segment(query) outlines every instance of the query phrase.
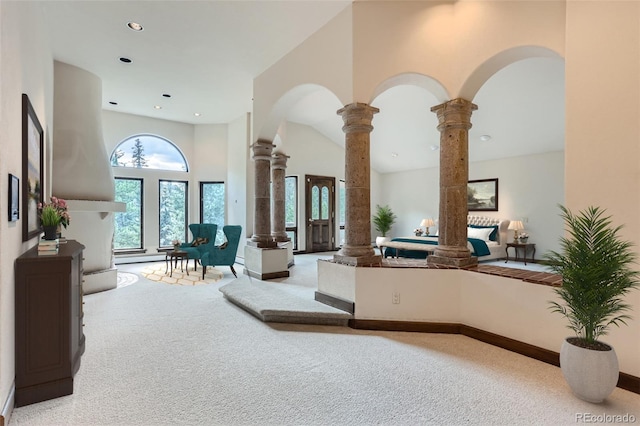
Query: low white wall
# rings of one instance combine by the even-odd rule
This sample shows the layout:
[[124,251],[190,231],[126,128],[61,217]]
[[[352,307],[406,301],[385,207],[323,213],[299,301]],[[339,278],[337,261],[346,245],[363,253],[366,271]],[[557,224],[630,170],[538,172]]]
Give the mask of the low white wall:
[[[355,268],[328,262],[319,262],[318,291],[355,302],[355,318],[363,320],[380,320],[455,323],[463,324],[552,351],[559,352],[564,338],[573,334],[567,327],[567,322],[561,315],[550,312],[549,301],[558,299],[552,287],[518,280],[463,270],[444,270],[409,268]],[[628,326],[610,328],[609,334],[601,339],[614,347],[618,356],[621,372],[640,377],[640,346],[637,335],[638,319],[628,321]],[[349,293],[340,289],[340,276],[345,281],[350,275],[346,268],[351,271],[353,280],[343,286],[355,289],[355,298],[348,299]]]

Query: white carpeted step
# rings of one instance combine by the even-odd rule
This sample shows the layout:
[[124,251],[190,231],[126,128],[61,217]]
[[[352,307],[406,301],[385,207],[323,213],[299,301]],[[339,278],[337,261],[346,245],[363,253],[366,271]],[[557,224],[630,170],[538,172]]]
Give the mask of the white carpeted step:
[[314,300],[312,292],[307,294],[296,294],[281,288],[285,283],[263,281],[244,275],[219,289],[227,299],[251,313],[264,322],[299,323],[307,324],[347,326],[349,319],[353,319],[352,315]]

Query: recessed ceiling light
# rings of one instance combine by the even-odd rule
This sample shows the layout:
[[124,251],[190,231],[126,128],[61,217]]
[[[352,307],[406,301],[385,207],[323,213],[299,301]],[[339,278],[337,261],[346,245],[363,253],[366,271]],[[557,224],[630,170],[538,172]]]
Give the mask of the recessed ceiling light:
[[118,103],[113,101],[109,101],[109,104],[114,105],[118,105]]
[[393,158],[398,157],[398,153],[396,152],[392,152],[391,155]]
[[158,105],[155,105],[154,108],[158,110],[163,108],[161,107],[163,106]]
[[170,94],[164,93],[162,96],[166,98],[170,98],[171,96]]
[[126,24],[131,30],[136,31],[141,31],[144,29],[142,25],[136,22],[130,22]]
[[199,117],[201,116],[201,113],[196,112],[195,114],[194,112],[194,116]]
[[120,57],[119,60],[124,63],[131,63],[132,61],[131,59],[124,57]]
[[481,135],[480,138],[481,141],[485,142],[490,140],[491,138],[491,136],[489,135]]

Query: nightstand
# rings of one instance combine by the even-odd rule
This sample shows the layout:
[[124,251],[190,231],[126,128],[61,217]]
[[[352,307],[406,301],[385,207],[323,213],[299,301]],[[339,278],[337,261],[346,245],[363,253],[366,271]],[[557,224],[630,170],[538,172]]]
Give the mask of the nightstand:
[[506,251],[506,258],[505,263],[509,262],[509,248],[513,246],[515,253],[515,259],[513,260],[520,261],[519,254],[519,250],[522,250],[523,256],[522,261],[523,259],[525,266],[527,263],[527,253],[531,250],[531,256],[530,261],[533,262],[535,255],[535,243],[526,243],[512,242],[506,244],[505,253]]

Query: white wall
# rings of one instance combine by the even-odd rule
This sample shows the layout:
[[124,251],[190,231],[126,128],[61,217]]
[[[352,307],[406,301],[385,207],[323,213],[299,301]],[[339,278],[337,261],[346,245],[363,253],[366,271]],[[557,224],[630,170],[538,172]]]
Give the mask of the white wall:
[[249,186],[249,182],[253,183],[253,179],[249,177],[249,169],[253,170],[253,163],[249,160],[250,130],[251,114],[245,114],[228,124],[227,175],[227,223],[242,225],[242,232],[238,252],[238,257],[243,257],[247,238],[251,236],[253,231],[253,185]]
[[[564,204],[564,152],[551,152],[549,153],[470,163],[469,168],[469,180],[498,178],[498,212],[471,212],[471,214],[513,220],[527,219],[525,227],[530,236],[529,242],[536,243],[536,258],[540,258],[545,251],[558,249],[558,238],[563,232],[563,225],[559,213],[558,204]],[[399,217],[392,230],[392,236],[411,236],[413,229],[418,227],[422,218],[438,219],[439,187],[439,168],[432,168],[382,175],[382,204],[389,204]]]
[[36,2],[7,2],[1,1],[0,7],[0,145],[2,153],[0,157],[0,210],[3,214],[0,226],[0,410],[5,405],[15,377],[14,334],[15,323],[14,300],[14,260],[38,241],[34,238],[27,242],[22,242],[22,226],[25,215],[21,205],[20,218],[17,222],[8,222],[6,218],[8,186],[8,173],[18,176],[22,185],[22,93],[27,93],[45,133],[45,189],[50,187],[51,135],[53,119],[53,60],[48,40],[43,31],[47,24]]
[[[444,86],[451,99],[461,96],[471,100],[475,93],[474,89],[461,94],[463,87],[472,74],[490,58],[503,51],[520,46],[544,46],[562,55],[565,45],[565,1],[467,1],[447,2],[413,1],[377,1],[355,2],[353,6],[353,51],[354,101],[370,102],[378,85],[392,77],[405,72],[414,72],[432,77]],[[482,79],[476,79],[473,86],[476,91],[482,84]],[[486,79],[490,75],[480,75]]]
[[[565,337],[572,335],[564,318],[549,311],[549,301],[558,299],[551,286],[529,283],[520,280],[461,270],[444,270],[401,268],[356,268],[355,299],[355,315],[358,319],[427,322],[459,323],[550,350],[558,352]],[[609,334],[602,339],[614,347],[618,356],[621,371],[636,376],[640,375],[640,348],[637,342],[637,335],[631,327],[612,327]],[[333,273],[339,276],[344,265],[329,264],[319,261],[325,275]],[[399,304],[392,303],[394,293],[399,294]]]
[[[621,236],[634,243],[635,254],[640,257],[640,77],[640,2],[611,1],[583,2],[567,2],[566,90],[566,195],[568,207],[574,211],[581,210],[591,205],[605,207],[615,225],[624,225]],[[630,306],[633,319],[620,329],[613,327],[612,336],[622,333],[629,336],[627,344],[633,346],[636,366],[635,375],[640,376],[640,289],[635,289],[624,299]]]
[[283,117],[275,116],[274,105],[288,92],[297,86],[312,83],[329,88],[340,100],[341,106],[351,103],[352,97],[353,77],[352,20],[351,7],[347,7],[327,24],[286,55],[279,61],[254,80],[253,122],[255,137],[271,140],[276,133]]

